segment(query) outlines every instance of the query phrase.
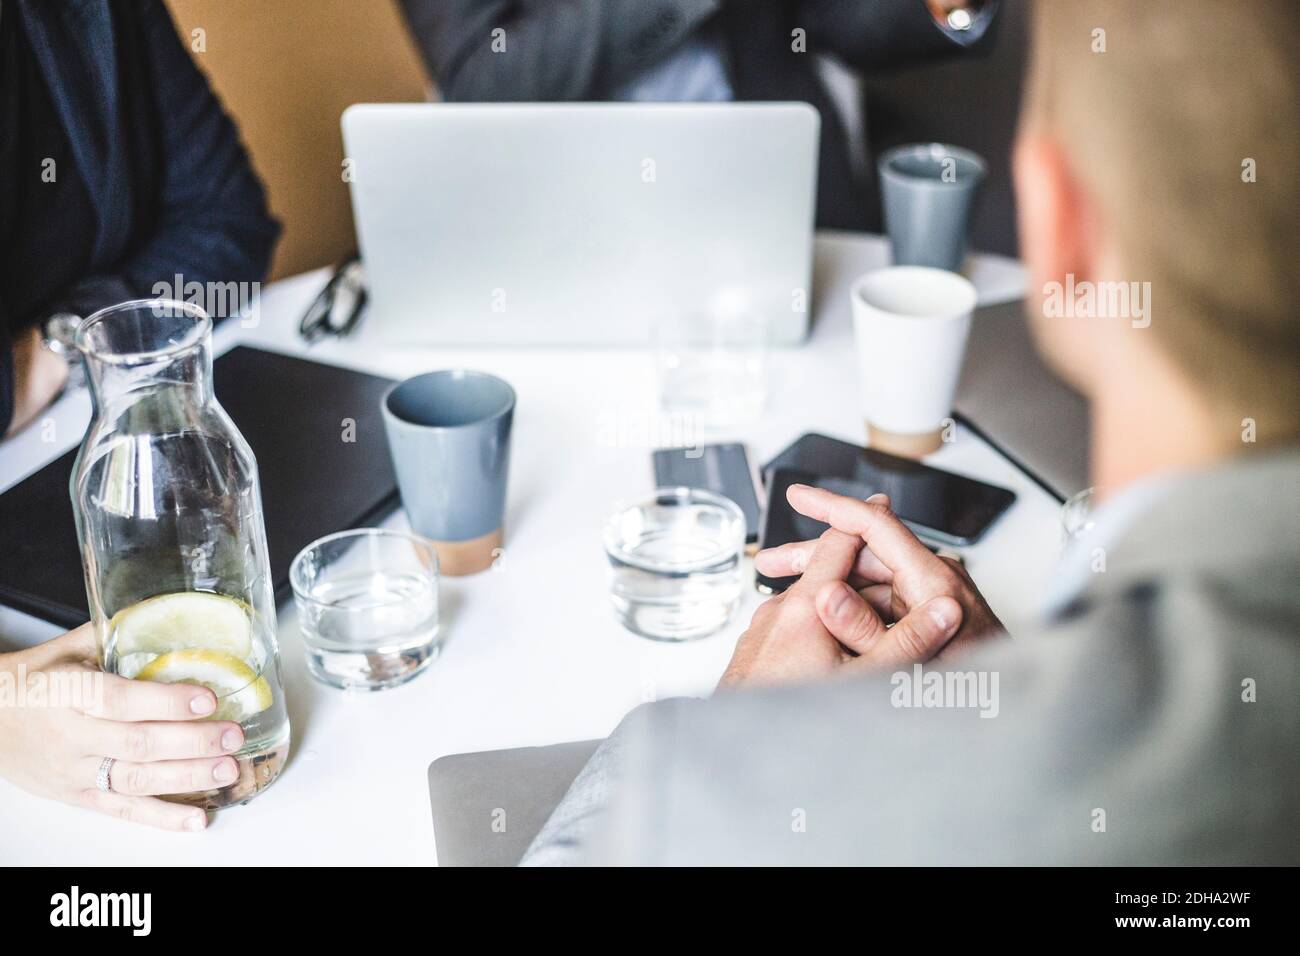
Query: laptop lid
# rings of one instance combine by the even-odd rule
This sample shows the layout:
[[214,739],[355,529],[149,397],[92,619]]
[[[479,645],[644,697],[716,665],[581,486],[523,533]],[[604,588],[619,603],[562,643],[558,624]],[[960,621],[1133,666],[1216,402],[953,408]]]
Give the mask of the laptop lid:
[[[1089,485],[1089,438],[1088,407],[1085,398],[1059,378],[1036,351],[1025,315],[1023,299],[979,308],[975,311],[956,397],[956,407],[968,417],[962,422],[1009,458],[1051,494],[1062,499]],[[1008,399],[1008,382],[1015,382],[1015,400]]]
[[438,866],[516,866],[601,741],[591,740],[550,745],[451,755],[434,760],[427,770]]
[[820,116],[805,103],[671,104],[360,104],[345,110],[342,120],[352,199],[371,297],[370,322],[387,342],[459,345],[640,345],[648,342],[654,318],[717,307],[750,311],[769,321],[775,345],[798,343],[807,333]]
[[[391,380],[250,347],[236,347],[214,360],[214,393],[248,442],[258,462],[272,576],[278,601],[289,595],[288,568],[298,551],[316,538],[335,531],[373,524],[399,503],[379,406]],[[69,487],[76,448],[0,494],[0,602],[70,629],[89,619]],[[344,419],[355,419],[354,442],[342,442]]]

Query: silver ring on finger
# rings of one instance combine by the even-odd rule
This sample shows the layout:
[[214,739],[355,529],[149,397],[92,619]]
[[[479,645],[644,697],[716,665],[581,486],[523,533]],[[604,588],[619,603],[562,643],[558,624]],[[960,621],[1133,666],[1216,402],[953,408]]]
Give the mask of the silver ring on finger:
[[100,763],[96,777],[96,786],[101,792],[108,793],[113,792],[113,788],[110,780],[112,768],[115,762],[115,758],[109,757],[105,757]]

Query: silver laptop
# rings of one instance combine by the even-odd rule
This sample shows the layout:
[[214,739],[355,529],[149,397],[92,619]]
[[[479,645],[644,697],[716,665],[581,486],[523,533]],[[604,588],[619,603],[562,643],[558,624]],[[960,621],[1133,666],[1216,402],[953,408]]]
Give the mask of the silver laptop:
[[819,115],[803,103],[734,104],[365,104],[350,106],[341,117],[352,200],[371,299],[368,323],[388,342],[455,345],[634,345],[646,343],[657,316],[743,309],[769,321],[773,344],[794,344],[806,335],[809,314]]
[[442,866],[515,866],[525,853],[601,741],[586,741],[445,756],[432,762],[427,772],[438,864]]

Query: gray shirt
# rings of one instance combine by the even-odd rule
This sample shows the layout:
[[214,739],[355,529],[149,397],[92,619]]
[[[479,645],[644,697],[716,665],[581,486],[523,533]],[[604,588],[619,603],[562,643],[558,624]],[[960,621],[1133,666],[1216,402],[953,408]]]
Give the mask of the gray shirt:
[[[1091,581],[1035,632],[998,642],[942,671],[936,668],[815,685],[718,694],[710,701],[667,700],[636,709],[597,753],[530,849],[524,863],[749,864],[1296,864],[1300,854],[1300,453],[1251,451],[1220,468],[1176,479],[1104,549]],[[979,705],[978,682],[996,690],[996,709]],[[958,706],[958,687],[970,687],[977,706]]]

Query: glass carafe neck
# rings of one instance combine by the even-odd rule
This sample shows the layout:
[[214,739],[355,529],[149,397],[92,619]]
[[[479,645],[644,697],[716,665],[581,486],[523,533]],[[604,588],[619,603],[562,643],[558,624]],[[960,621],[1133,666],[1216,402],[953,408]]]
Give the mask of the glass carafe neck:
[[211,321],[203,310],[194,305],[168,300],[138,300],[107,308],[87,318],[78,329],[77,344],[84,356],[91,395],[98,416],[162,393],[171,401],[201,407],[212,400]]

